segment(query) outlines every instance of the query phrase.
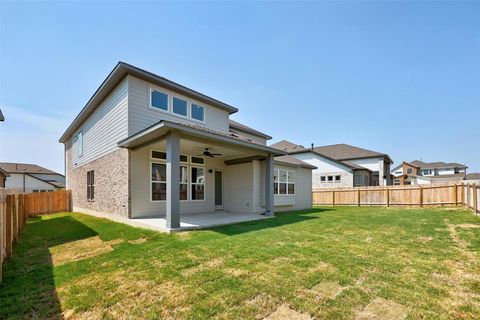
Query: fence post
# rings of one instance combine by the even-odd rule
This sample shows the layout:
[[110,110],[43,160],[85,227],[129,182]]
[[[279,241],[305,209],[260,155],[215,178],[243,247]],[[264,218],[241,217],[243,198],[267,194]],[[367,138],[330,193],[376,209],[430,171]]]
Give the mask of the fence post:
[[13,238],[17,243],[18,241],[18,214],[17,197],[16,195],[12,195],[12,214],[13,228],[12,232],[13,236]]
[[423,189],[419,184],[419,206],[422,207],[423,207]]
[[389,190],[387,186],[385,186],[385,201],[386,207],[389,207],[390,206],[389,199]]
[[457,196],[457,184],[455,184],[454,187],[454,205],[456,206],[458,205]]
[[332,206],[335,206],[335,191],[336,190],[332,189]]
[[360,187],[357,187],[357,206],[360,206]]
[[7,195],[6,202],[6,222],[5,220],[6,228],[6,258],[10,258],[12,255],[12,195]]
[[473,205],[474,213],[477,214],[478,201],[477,200],[477,186],[475,185],[473,185]]
[[466,204],[467,208],[470,208],[470,184],[467,184],[466,187],[466,191],[467,195],[466,200]]

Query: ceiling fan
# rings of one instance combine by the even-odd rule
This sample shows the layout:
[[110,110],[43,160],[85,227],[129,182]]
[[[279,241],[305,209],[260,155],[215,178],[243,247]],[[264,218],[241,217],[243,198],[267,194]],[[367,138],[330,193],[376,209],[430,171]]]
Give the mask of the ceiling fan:
[[213,152],[209,151],[209,148],[205,148],[205,151],[200,155],[198,156],[202,156],[201,155],[210,157],[214,158],[216,156],[221,156],[221,154],[217,153],[211,153]]

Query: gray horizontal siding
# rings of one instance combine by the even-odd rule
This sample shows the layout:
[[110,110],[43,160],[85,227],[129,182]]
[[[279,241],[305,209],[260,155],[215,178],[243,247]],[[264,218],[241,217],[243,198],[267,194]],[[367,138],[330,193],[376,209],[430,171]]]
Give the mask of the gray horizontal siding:
[[[156,123],[161,120],[167,120],[182,123],[192,123],[199,124],[199,122],[194,121],[165,112],[151,108],[150,105],[150,91],[151,85],[147,82],[128,75],[129,83],[129,135],[134,134]],[[189,99],[187,100],[195,102],[205,107],[205,124],[200,124],[212,129],[221,131],[228,132],[229,122],[229,115],[226,111]],[[161,89],[171,96],[174,95],[181,98],[183,97],[168,90]]]
[[128,137],[128,112],[127,108],[128,96],[127,98],[128,86],[126,77],[96,109],[88,118],[76,132],[74,136],[83,130],[83,155],[79,157],[79,147],[77,142],[73,146],[73,158],[72,160],[74,168],[85,164],[112,152],[118,149],[117,142]]

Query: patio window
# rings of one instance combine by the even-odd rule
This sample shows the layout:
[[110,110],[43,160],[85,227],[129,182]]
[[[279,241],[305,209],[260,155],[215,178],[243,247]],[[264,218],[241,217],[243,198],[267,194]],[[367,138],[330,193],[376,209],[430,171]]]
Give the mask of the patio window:
[[192,103],[191,106],[191,118],[200,121],[204,122],[204,107],[202,106],[200,106],[194,103]]
[[199,164],[203,165],[205,161],[205,159],[201,157],[196,157],[192,156],[191,159],[191,163],[194,164]]
[[[204,200],[205,186],[205,170],[204,168],[196,167],[191,167],[191,200]],[[192,159],[193,161],[193,156]]]
[[285,195],[294,195],[295,193],[295,172],[291,171],[281,170],[274,170],[274,194]]
[[162,163],[151,163],[151,201],[157,201],[166,200],[166,164]]
[[155,90],[151,89],[151,107],[160,109],[166,111],[168,111],[168,94]]
[[87,172],[87,200],[91,201],[94,200],[94,196],[95,192],[94,191],[95,187],[94,174],[94,170],[92,170]]
[[188,167],[186,166],[180,166],[180,200],[188,200]]
[[166,160],[166,154],[165,152],[155,151],[152,150],[151,153],[151,158],[153,159],[162,160]]
[[173,97],[173,113],[186,117],[187,115],[187,105],[188,105],[187,101],[176,97]]

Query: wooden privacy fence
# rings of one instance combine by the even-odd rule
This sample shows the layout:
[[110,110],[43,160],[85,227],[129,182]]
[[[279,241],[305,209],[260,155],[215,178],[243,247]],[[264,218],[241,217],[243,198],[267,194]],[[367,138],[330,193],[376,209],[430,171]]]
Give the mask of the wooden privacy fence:
[[25,224],[28,217],[34,215],[46,214],[58,212],[72,211],[71,191],[64,190],[49,192],[22,194],[19,193],[15,194],[6,189],[0,188],[0,284],[2,279],[2,267],[4,259],[12,257],[13,251],[13,243],[19,241],[19,235]]
[[477,213],[479,212],[480,192],[480,186],[471,184],[457,184],[453,185],[430,185],[371,187],[339,188],[333,189],[321,189],[313,191],[313,205],[346,205],[369,206],[375,205],[392,206],[417,206],[448,205],[463,205]]

